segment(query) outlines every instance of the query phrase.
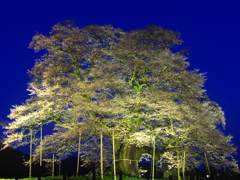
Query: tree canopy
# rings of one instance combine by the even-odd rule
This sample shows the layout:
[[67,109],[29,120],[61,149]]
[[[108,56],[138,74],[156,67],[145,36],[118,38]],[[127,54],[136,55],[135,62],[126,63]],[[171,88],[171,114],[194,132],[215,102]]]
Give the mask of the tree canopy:
[[[105,137],[112,137],[116,144],[116,159],[124,159],[116,166],[127,173],[131,170],[136,175],[137,162],[133,168],[127,169],[126,159],[136,161],[144,153],[154,154],[148,149],[153,147],[156,151],[152,158],[159,162],[164,163],[183,172],[206,162],[212,168],[238,168],[233,155],[237,150],[231,143],[232,136],[226,136],[218,129],[219,125],[225,126],[225,118],[221,106],[209,99],[204,88],[205,74],[195,70],[190,70],[188,61],[184,51],[177,51],[176,45],[181,45],[180,34],[155,25],[148,26],[144,29],[139,29],[126,32],[108,25],[103,26],[91,25],[81,28],[77,27],[71,22],[65,22],[54,25],[49,35],[35,34],[29,47],[37,51],[45,52],[29,72],[31,80],[28,86],[30,97],[24,104],[12,107],[9,117],[12,121],[5,127],[7,136],[4,143],[7,145],[12,144],[19,145],[29,137],[31,128],[37,130],[42,126],[51,122],[55,122],[55,132],[45,137],[43,143],[45,154],[54,153],[62,154],[66,152],[77,151],[77,140],[80,132],[85,140],[81,144],[88,151],[81,153],[87,164],[89,161],[88,154],[99,152],[94,148],[87,148],[89,145],[87,139],[95,138],[105,135],[104,149],[105,163],[113,163],[110,157],[108,146],[112,143]],[[133,150],[137,155],[137,149],[141,149],[139,157],[131,155]],[[39,156],[39,150],[37,146],[35,156]],[[144,148],[148,152],[141,152]]]

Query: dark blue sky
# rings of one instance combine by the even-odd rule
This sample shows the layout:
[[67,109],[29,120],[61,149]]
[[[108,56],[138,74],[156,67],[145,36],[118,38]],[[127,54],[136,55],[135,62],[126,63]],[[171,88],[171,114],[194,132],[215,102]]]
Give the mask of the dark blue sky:
[[234,142],[236,146],[240,146],[240,135],[239,131],[240,123],[240,95],[239,91],[240,65],[239,45],[240,39],[240,0],[130,0],[35,0],[1,0],[0,5],[0,60],[1,64],[0,69],[0,80],[1,84],[0,93],[0,120],[7,120],[7,116],[12,105],[18,105],[24,102],[28,98],[27,85],[30,79],[27,74],[27,70],[32,68],[39,54],[35,54],[33,50],[26,48],[37,31],[47,35],[53,25],[65,19],[71,19],[76,21],[78,26],[83,26],[91,24],[98,24],[102,25],[111,24],[116,28],[120,28],[126,31],[134,29],[143,28],[149,24],[155,24],[181,33],[181,37],[185,43],[178,48],[190,48],[191,53],[188,57],[192,68],[200,69],[200,72],[207,72],[207,81],[205,87],[210,98],[218,103],[222,107],[225,112],[227,121],[226,134],[230,134],[234,136]]

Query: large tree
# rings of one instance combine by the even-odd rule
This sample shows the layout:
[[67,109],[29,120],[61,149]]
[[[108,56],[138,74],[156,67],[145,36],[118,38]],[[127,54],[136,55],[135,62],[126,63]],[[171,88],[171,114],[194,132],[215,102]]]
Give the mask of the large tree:
[[[234,150],[229,142],[229,138],[224,136],[216,127],[219,123],[224,125],[225,121],[221,108],[215,103],[209,100],[203,88],[205,80],[204,74],[198,73],[198,70],[188,70],[189,65],[183,51],[171,50],[174,46],[182,43],[178,33],[153,25],[143,29],[126,32],[108,25],[104,26],[92,25],[82,28],[77,27],[71,22],[65,22],[54,25],[49,36],[38,34],[33,37],[30,47],[37,51],[43,50],[47,52],[38,60],[33,68],[29,73],[31,77],[28,89],[31,93],[31,97],[22,105],[13,107],[9,116],[14,121],[6,126],[8,137],[4,143],[11,143],[29,135],[29,129],[38,127],[53,121],[57,126],[61,126],[66,131],[58,131],[59,137],[64,137],[68,141],[64,134],[72,132],[72,139],[79,139],[80,134],[87,131],[87,136],[93,135],[101,137],[105,135],[113,138],[114,162],[118,162],[118,168],[125,173],[137,175],[137,161],[141,156],[143,150],[153,154],[153,162],[160,159],[160,154],[167,153],[184,157],[182,163],[168,161],[184,172],[188,158],[185,152],[192,152],[196,156],[200,156],[202,152],[209,156],[209,163],[214,164],[210,156],[217,159],[224,153],[229,158]],[[206,131],[215,134],[221,134],[224,140],[213,145],[206,142],[214,136]],[[60,147],[57,142],[55,151],[60,151]],[[46,145],[49,139],[56,135],[46,137]],[[222,148],[225,143],[229,148]],[[103,152],[99,151],[103,160]],[[134,162],[129,167],[129,161]],[[153,146],[154,152],[150,152]],[[230,149],[230,153],[224,152]]]

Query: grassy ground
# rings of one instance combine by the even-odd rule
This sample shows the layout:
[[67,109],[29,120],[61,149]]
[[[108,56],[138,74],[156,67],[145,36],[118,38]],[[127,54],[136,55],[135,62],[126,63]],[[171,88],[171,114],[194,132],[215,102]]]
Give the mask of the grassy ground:
[[[90,176],[80,176],[78,177],[73,176],[69,177],[66,177],[67,180],[92,180],[92,177]],[[58,176],[54,177],[42,177],[41,180],[63,180],[63,177],[61,176]],[[123,180],[145,180],[146,178],[131,177],[123,175]],[[104,176],[104,179],[102,180],[112,180],[114,179],[113,176]],[[33,177],[31,178],[24,178],[19,180],[38,180],[38,178],[37,177]],[[100,176],[96,176],[96,180],[100,180],[101,179]],[[13,179],[6,179],[0,178],[0,180],[15,180]],[[154,179],[157,180],[164,180],[162,179]],[[117,175],[117,180],[119,180],[119,178]]]

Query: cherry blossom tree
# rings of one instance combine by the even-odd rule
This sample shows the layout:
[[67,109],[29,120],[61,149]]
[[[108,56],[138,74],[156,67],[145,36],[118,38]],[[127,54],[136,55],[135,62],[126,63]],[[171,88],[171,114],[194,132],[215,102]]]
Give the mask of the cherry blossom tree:
[[[6,145],[22,140],[30,135],[30,129],[37,128],[54,121],[57,131],[53,134],[45,137],[42,144],[44,153],[53,152],[62,154],[66,152],[75,151],[78,144],[78,155],[82,154],[81,149],[89,147],[87,143],[82,146],[80,142],[84,134],[100,139],[99,147],[100,161],[100,172],[103,179],[103,161],[107,164],[106,160],[109,154],[102,139],[107,136],[112,138],[112,161],[114,166],[113,171],[116,178],[116,168],[126,174],[138,175],[138,161],[143,153],[152,153],[152,176],[154,180],[154,163],[162,160],[178,170],[178,174],[183,173],[191,163],[199,164],[196,159],[205,159],[209,166],[217,167],[221,159],[230,166],[236,167],[236,161],[232,155],[236,150],[230,142],[231,136],[225,136],[216,126],[225,124],[224,113],[218,105],[209,99],[204,88],[205,75],[197,70],[189,70],[190,65],[183,51],[173,50],[174,46],[183,43],[178,33],[153,25],[149,26],[145,29],[133,30],[126,33],[120,29],[116,29],[109,25],[102,26],[92,25],[81,28],[77,27],[71,22],[57,23],[48,36],[36,34],[29,46],[37,52],[41,50],[45,52],[29,72],[31,79],[29,86],[30,98],[22,105],[13,107],[9,116],[13,121],[6,126],[7,132]],[[61,146],[61,142],[66,142],[72,149],[68,150],[66,146]],[[214,141],[215,136],[221,136],[222,140]],[[36,150],[35,158],[39,151],[40,145]],[[83,157],[89,157],[86,150]],[[97,149],[92,148],[91,154]],[[145,148],[148,152],[142,152]],[[129,167],[129,161],[133,162]],[[53,137],[56,141],[52,142]],[[194,163],[191,159],[195,159]]]

